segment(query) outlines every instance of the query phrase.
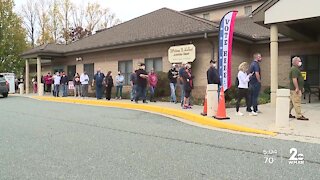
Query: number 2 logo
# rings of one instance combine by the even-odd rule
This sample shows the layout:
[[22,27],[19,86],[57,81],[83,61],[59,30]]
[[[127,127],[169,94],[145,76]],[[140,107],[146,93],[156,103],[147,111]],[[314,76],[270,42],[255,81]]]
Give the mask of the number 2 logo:
[[290,151],[290,155],[291,155],[289,159],[289,160],[294,161],[298,161],[299,160],[300,161],[304,159],[304,158],[303,154],[298,154],[298,150],[295,148],[291,148]]

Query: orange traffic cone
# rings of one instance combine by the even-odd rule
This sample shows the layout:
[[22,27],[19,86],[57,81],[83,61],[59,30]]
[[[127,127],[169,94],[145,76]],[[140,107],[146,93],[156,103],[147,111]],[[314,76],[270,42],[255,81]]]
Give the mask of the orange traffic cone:
[[230,118],[226,116],[225,98],[224,93],[223,86],[220,91],[220,95],[219,100],[218,108],[216,116],[213,117],[216,119],[221,120],[226,119],[230,119]]
[[205,96],[204,107],[203,108],[203,112],[200,114],[203,116],[207,116],[207,96]]

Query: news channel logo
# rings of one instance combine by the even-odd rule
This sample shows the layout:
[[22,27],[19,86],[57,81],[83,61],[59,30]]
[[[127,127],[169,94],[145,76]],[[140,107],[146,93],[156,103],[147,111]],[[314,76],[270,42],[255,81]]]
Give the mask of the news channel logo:
[[290,151],[290,157],[288,161],[289,164],[292,165],[300,164],[304,164],[304,156],[303,154],[298,152],[297,148],[290,148],[289,153]]

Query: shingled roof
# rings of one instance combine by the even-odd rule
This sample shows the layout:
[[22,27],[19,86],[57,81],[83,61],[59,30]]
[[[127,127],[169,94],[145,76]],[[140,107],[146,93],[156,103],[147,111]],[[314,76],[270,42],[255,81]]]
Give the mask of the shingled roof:
[[39,54],[49,54],[57,56],[62,56],[63,50],[64,48],[65,50],[66,45],[54,44],[46,44],[39,46],[29,50],[23,53],[22,56],[25,56],[36,53]]
[[123,23],[107,29],[99,31],[95,34],[70,44],[62,46],[63,45],[48,45],[39,47],[23,53],[22,56],[39,52],[45,52],[49,51],[57,53],[62,53],[66,54],[70,53],[74,53],[86,50],[96,50],[96,49],[112,47],[121,45],[125,45],[142,42],[151,42],[154,40],[160,40],[193,35],[216,32],[218,31],[218,25],[213,22],[166,8],[163,8],[158,10]]
[[[265,40],[270,38],[270,29],[267,28],[259,25],[254,22],[252,18],[248,17],[244,17],[242,18],[237,18],[235,24],[235,34],[246,37],[247,38],[253,41]],[[283,37],[283,35],[279,34],[279,37]]]

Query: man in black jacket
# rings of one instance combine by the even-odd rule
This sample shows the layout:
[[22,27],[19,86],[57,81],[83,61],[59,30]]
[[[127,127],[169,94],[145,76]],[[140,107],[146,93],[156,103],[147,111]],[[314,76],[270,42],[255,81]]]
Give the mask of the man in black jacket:
[[68,95],[68,84],[69,80],[65,73],[66,72],[62,72],[61,81],[60,79],[60,84],[62,89],[63,95],[63,97],[67,97]]
[[212,60],[210,60],[210,67],[207,71],[207,78],[208,84],[218,84],[218,85],[220,84],[220,80],[219,73],[218,73],[216,61]]
[[168,78],[170,82],[171,98],[171,102],[177,103],[175,91],[176,89],[177,80],[178,76],[177,65],[175,64],[173,64],[171,69],[168,72]]
[[146,98],[146,90],[148,79],[148,74],[145,70],[145,65],[144,63],[140,63],[140,67],[139,68],[136,72],[137,76],[137,93],[135,98],[135,102],[138,103],[138,99],[139,101],[140,97],[142,97],[143,103],[147,103]]

